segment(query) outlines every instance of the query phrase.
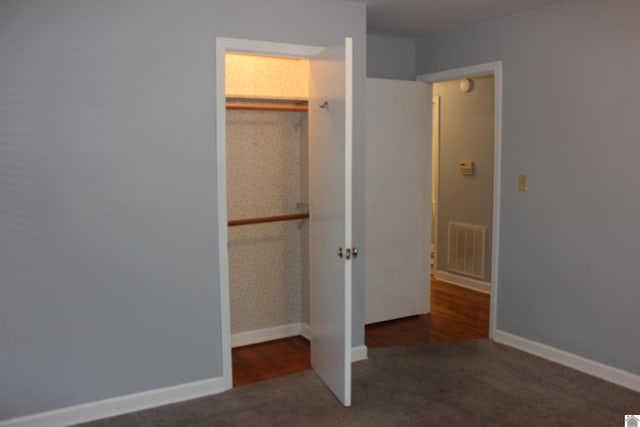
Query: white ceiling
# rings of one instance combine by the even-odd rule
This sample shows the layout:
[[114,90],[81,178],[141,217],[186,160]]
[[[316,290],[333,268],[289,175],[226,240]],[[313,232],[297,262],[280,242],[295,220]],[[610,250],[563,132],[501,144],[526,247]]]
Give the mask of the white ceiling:
[[367,5],[367,16],[368,32],[404,36],[415,36],[448,29],[497,17],[509,15],[560,1],[561,0],[348,0],[353,2]]

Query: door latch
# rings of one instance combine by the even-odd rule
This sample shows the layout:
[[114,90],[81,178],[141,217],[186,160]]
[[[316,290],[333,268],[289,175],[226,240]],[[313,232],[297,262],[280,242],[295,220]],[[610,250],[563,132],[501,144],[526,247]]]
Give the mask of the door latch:
[[347,248],[346,250],[346,254],[345,259],[348,260],[357,258],[357,257],[359,253],[357,246],[352,248]]

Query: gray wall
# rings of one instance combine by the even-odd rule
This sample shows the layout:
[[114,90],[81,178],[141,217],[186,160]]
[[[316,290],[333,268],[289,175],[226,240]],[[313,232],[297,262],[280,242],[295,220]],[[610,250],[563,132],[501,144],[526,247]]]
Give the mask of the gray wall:
[[[438,197],[437,270],[459,274],[447,269],[448,249],[448,227],[450,221],[481,225],[486,227],[484,275],[480,280],[491,282],[491,244],[493,201],[494,83],[493,78],[473,78],[472,90],[463,94],[459,88],[459,80],[437,83],[433,85],[433,94],[440,97],[439,188]],[[470,160],[474,162],[474,175],[466,176],[460,174],[458,164],[460,160]]]
[[416,76],[415,71],[415,40],[408,38],[404,38],[372,34],[367,34],[367,77],[394,79],[403,80],[415,80]]
[[[568,0],[522,14],[428,37],[417,43],[417,72],[424,73],[498,60],[503,60],[504,82],[500,255],[497,325],[499,329],[638,374],[640,369],[637,310],[640,299],[640,281],[638,277],[638,243],[640,239],[637,164],[640,154],[638,119],[640,88],[636,83],[640,70],[640,2],[633,0]],[[517,191],[517,173],[529,173],[529,192]]]
[[[155,388],[222,376],[216,220],[215,91],[215,36],[222,36],[316,45],[341,45],[345,36],[355,37],[355,163],[354,242],[363,246],[364,149],[365,7],[329,2],[216,0],[212,1],[133,0],[104,2],[96,0],[7,0],[0,2],[0,332],[0,420]],[[354,263],[354,345],[363,345],[363,262]]]

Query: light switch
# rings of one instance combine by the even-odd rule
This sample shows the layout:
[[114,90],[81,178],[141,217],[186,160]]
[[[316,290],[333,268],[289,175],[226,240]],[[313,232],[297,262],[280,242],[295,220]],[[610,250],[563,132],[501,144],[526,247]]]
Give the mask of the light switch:
[[473,161],[460,161],[459,164],[459,170],[460,174],[465,175],[473,175],[473,171],[474,163]]
[[527,191],[528,189],[528,178],[527,174],[519,174],[518,177],[518,187],[519,191]]

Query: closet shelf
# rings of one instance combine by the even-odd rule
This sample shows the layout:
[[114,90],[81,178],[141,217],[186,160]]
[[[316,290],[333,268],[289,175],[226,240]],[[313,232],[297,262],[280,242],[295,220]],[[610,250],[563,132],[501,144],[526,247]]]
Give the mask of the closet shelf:
[[229,110],[259,110],[282,111],[308,111],[308,106],[306,105],[275,104],[260,104],[238,103],[227,103],[225,107]]
[[308,111],[308,101],[301,99],[272,98],[256,97],[252,98],[248,97],[226,96],[226,108],[229,110],[260,110],[283,111]]
[[309,212],[305,212],[303,213],[291,214],[285,215],[265,217],[252,218],[237,220],[232,220],[228,221],[228,226],[236,226],[254,224],[272,222],[287,221],[291,220],[304,219],[309,218]]

